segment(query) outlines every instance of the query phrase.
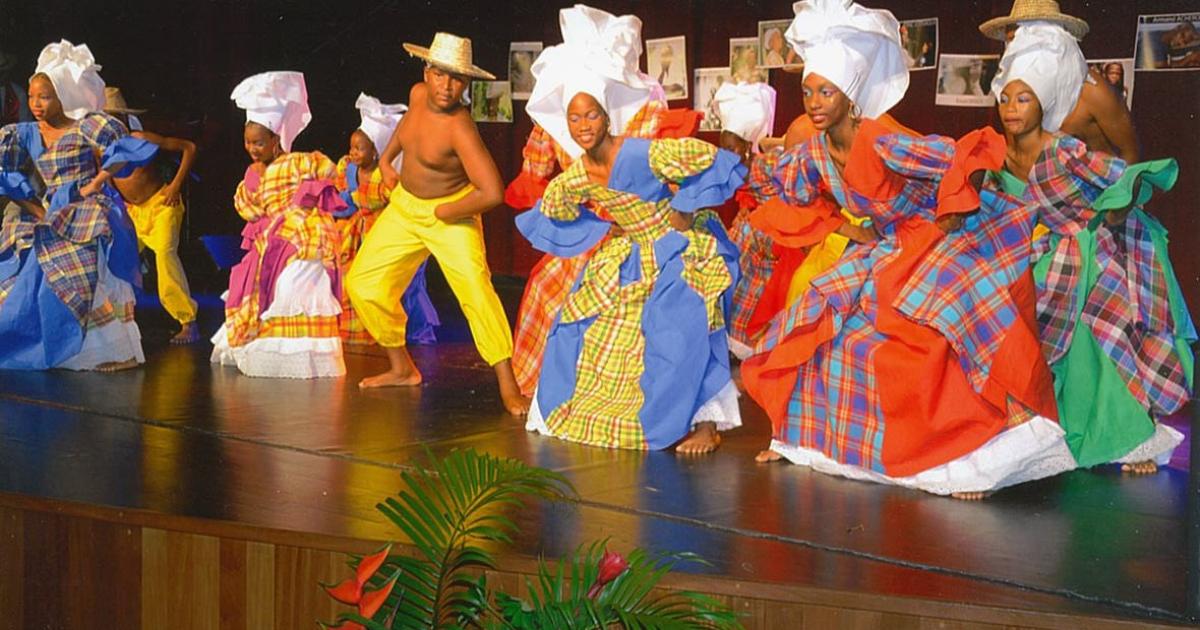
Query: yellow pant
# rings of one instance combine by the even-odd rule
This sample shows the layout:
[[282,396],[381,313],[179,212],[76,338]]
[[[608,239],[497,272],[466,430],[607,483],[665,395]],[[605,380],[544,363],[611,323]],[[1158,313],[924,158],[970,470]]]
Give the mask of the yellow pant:
[[488,364],[493,365],[511,357],[513,348],[511,329],[501,303],[492,284],[486,257],[481,221],[478,216],[451,223],[443,222],[433,215],[438,205],[459,200],[475,189],[469,185],[463,189],[446,197],[435,199],[419,199],[398,185],[393,192],[388,204],[364,239],[345,280],[345,287],[355,310],[365,327],[380,345],[386,347],[404,347],[407,315],[401,306],[401,297],[420,265],[432,252],[463,310],[479,353]]
[[127,210],[134,224],[139,242],[139,249],[149,248],[155,255],[158,291],[162,305],[172,318],[184,324],[192,322],[196,319],[196,302],[191,298],[188,283],[178,253],[179,234],[184,212],[182,202],[167,204],[163,187],[143,204],[127,204]]

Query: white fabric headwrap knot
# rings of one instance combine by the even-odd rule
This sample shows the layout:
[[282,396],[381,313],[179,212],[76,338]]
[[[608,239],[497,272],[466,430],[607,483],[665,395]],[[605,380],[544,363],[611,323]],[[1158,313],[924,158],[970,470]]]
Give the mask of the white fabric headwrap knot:
[[869,9],[847,0],[803,0],[793,5],[795,16],[785,35],[792,48],[804,59],[804,78],[816,73],[833,83],[869,118],[878,118],[901,100],[909,84],[909,76],[899,32],[899,23],[890,11]]
[[49,44],[40,52],[35,73],[41,73],[48,76],[62,105],[64,114],[73,120],[80,120],[89,113],[102,111],[105,103],[105,83],[98,73],[101,67],[95,63],[94,57],[86,44],[76,46],[64,39],[58,43]]
[[776,104],[776,90],[764,83],[739,83],[725,82],[717,91],[714,96],[721,121],[722,130],[731,132],[757,148],[759,141],[773,132]]
[[651,98],[656,84],[637,69],[642,51],[641,20],[631,15],[617,17],[604,11],[583,5],[560,10],[560,23],[564,43],[544,49],[531,69],[536,82],[526,108],[532,119],[549,133],[568,155],[577,159],[584,151],[570,138],[566,117],[567,103],[580,92],[592,95],[608,114],[611,133],[620,133],[628,122]]
[[358,129],[364,132],[374,145],[380,156],[389,142],[392,134],[399,123],[403,115],[408,109],[407,105],[401,104],[384,104],[374,97],[361,93],[356,100],[355,107],[360,111],[361,123]]
[[302,73],[289,71],[274,71],[257,74],[245,79],[234,88],[230,96],[239,107],[245,110],[247,122],[254,122],[264,126],[279,136],[283,151],[290,151],[293,140],[313,119],[308,105],[305,81]]
[[1076,106],[1087,72],[1086,62],[1077,42],[1062,26],[1044,21],[1022,22],[999,62],[999,70],[992,83],[992,92],[998,100],[1005,86],[1018,79],[1029,85],[1037,97],[1043,111],[1042,128],[1051,132],[1058,131],[1066,117]]

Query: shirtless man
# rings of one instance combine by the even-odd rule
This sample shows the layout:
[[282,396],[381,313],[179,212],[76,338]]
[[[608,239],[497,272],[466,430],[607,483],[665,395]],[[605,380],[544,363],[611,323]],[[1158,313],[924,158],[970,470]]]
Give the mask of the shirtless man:
[[[181,325],[181,329],[171,340],[171,344],[190,344],[199,341],[199,332],[195,322],[197,305],[190,295],[188,282],[178,255],[179,234],[184,212],[181,190],[195,160],[196,146],[189,140],[165,136],[142,130],[131,130],[131,135],[151,142],[162,150],[181,153],[181,163],[171,182],[164,183],[156,166],[151,164],[136,168],[130,176],[113,180],[127,205],[127,210],[135,226],[140,248],[149,247],[155,254],[158,292],[163,308]],[[129,109],[118,89],[109,87],[106,91],[105,112],[115,116],[129,126],[129,115],[144,111]]]
[[[392,136],[380,160],[385,185],[395,188],[388,204],[368,234],[346,278],[346,288],[364,326],[387,352],[391,369],[360,381],[360,388],[418,385],[423,379],[405,347],[406,314],[399,306],[403,291],[422,262],[433,253],[461,305],[481,356],[496,372],[504,406],[510,414],[525,415],[531,401],[521,395],[511,366],[512,333],[501,303],[491,283],[484,246],[480,215],[503,202],[502,179],[461,99],[472,78],[495,78],[470,63],[470,40],[438,32],[430,49],[404,44],[409,53],[425,60],[424,81],[415,85],[410,92],[409,109]],[[391,166],[401,151],[405,155],[399,174]]]

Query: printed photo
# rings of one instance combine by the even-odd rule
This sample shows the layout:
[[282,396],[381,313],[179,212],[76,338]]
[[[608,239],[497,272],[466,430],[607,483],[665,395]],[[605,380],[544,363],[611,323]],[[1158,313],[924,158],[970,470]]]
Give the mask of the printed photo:
[[699,68],[695,70],[693,97],[693,109],[704,114],[699,127],[699,131],[719,131],[721,126],[714,98],[716,91],[726,82],[732,80],[730,69],[726,67],[719,67],[715,68]]
[[510,81],[472,81],[471,86],[471,112],[473,120],[480,122],[492,122],[511,123],[513,119],[513,109],[511,87]]
[[787,65],[792,65],[801,63],[799,56],[787,42],[784,35],[792,20],[788,19],[760,21],[758,25],[759,58],[757,65],[761,68],[781,68]]
[[941,54],[940,59],[935,103],[938,105],[972,107],[993,107],[996,101],[991,93],[991,82],[998,71],[999,55],[973,55]]
[[906,61],[910,70],[923,70],[935,68],[938,49],[938,19],[934,18],[900,21],[901,43],[906,56]]
[[759,51],[758,38],[754,37],[734,38],[729,39],[730,55],[730,70],[733,78],[737,81],[753,83],[758,82],[765,82],[767,78],[767,70],[758,67]]
[[532,91],[534,83],[534,78],[531,71],[531,67],[543,48],[542,42],[511,42],[510,47],[508,69],[508,77],[512,87],[512,98],[522,100],[528,99]]
[[1109,85],[1122,96],[1127,108],[1131,110],[1134,84],[1134,58],[1118,58],[1116,59],[1098,59],[1088,60],[1088,65],[1104,78]]
[[646,40],[647,66],[647,73],[662,85],[669,100],[688,98],[688,75],[686,59],[686,43],[684,35],[683,36]]
[[1135,69],[1140,70],[1195,70],[1200,68],[1200,12],[1179,14],[1141,15],[1138,19],[1137,39],[1135,45]]

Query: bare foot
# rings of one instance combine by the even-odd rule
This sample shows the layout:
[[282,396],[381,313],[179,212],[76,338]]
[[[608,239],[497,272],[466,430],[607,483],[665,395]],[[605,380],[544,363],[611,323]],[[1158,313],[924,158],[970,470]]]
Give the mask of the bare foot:
[[697,424],[689,436],[678,444],[675,448],[675,452],[679,454],[707,454],[715,451],[721,443],[721,437],[717,430],[715,422],[702,422]]
[[779,461],[783,458],[781,454],[772,450],[768,449],[759,452],[755,457],[755,461],[759,463],[770,463]]
[[1143,461],[1122,464],[1121,471],[1137,475],[1148,475],[1158,473],[1158,465],[1152,460]]
[[111,373],[131,369],[138,366],[138,361],[132,358],[124,361],[110,362],[97,365],[94,369],[99,372],[106,373]]
[[182,325],[181,331],[171,338],[169,343],[173,345],[188,345],[198,342],[200,339],[198,328],[194,322],[189,322]]
[[950,495],[956,499],[966,501],[982,501],[986,496],[986,492],[957,492]]
[[528,415],[531,404],[531,398],[523,395],[518,385],[509,358],[494,364],[503,405],[509,414],[520,417]]
[[422,375],[413,362],[405,347],[384,347],[389,359],[390,369],[383,373],[362,379],[359,383],[360,389],[391,387],[417,386],[422,382]]

